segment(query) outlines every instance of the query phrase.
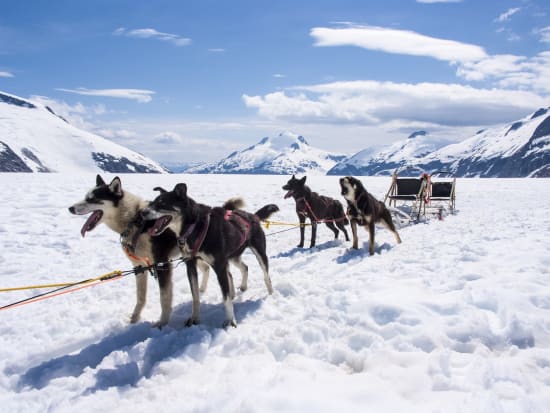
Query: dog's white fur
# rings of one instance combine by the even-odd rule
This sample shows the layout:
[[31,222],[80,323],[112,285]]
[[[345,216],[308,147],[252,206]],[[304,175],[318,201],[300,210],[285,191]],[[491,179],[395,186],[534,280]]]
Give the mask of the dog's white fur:
[[[132,220],[134,220],[140,210],[146,208],[149,202],[127,191],[122,189],[120,180],[117,176],[109,185],[109,189],[114,193],[122,196],[117,206],[111,201],[104,201],[100,203],[91,203],[86,200],[93,196],[93,191],[97,186],[90,190],[83,201],[75,203],[72,207],[76,215],[85,215],[101,209],[103,214],[97,225],[104,223],[112,230],[118,234],[122,234],[126,229]],[[134,267],[143,265],[146,259],[153,263],[154,259],[152,252],[151,236],[147,232],[140,234],[135,245],[135,250],[131,255],[125,254]],[[136,303],[130,319],[131,324],[139,321],[146,302],[148,277],[147,271],[136,274]],[[160,292],[161,314],[160,319],[154,324],[160,328],[168,323],[172,310],[173,294],[172,280],[165,290]],[[208,278],[209,266],[201,262],[198,269],[204,274],[200,291],[203,292],[206,288]],[[170,258],[176,258],[180,256],[180,252],[176,245],[169,253]],[[137,257],[144,260],[136,260]]]

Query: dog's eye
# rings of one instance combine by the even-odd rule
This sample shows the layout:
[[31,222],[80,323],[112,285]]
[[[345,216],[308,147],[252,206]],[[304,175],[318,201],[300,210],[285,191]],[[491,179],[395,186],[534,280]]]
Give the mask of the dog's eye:
[[101,200],[95,197],[87,197],[86,200],[87,203],[94,204],[101,204],[102,202]]

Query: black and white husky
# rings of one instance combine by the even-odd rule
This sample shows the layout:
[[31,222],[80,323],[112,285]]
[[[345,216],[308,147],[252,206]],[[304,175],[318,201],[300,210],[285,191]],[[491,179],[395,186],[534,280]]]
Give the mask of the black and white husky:
[[348,205],[347,214],[351,224],[353,240],[352,248],[358,249],[357,224],[365,226],[369,233],[369,251],[370,255],[374,255],[375,223],[381,223],[392,232],[395,236],[397,243],[401,243],[401,239],[395,227],[390,213],[384,203],[378,200],[366,190],[360,180],[349,176],[340,179],[341,193],[346,200]]
[[[120,178],[116,177],[107,185],[100,175],[96,176],[96,185],[90,189],[83,200],[68,208],[70,212],[77,215],[90,215],[81,229],[81,234],[83,238],[87,232],[91,231],[101,223],[105,223],[109,228],[121,235],[121,242],[123,250],[133,266],[137,268],[136,275],[137,301],[131,316],[131,323],[139,321],[141,313],[146,301],[147,289],[147,271],[138,269],[157,263],[166,263],[171,259],[179,256],[176,234],[172,231],[165,231],[162,235],[153,237],[148,233],[139,213],[142,209],[146,208],[149,202],[123,189]],[[156,325],[160,327],[168,323],[172,309],[172,265],[170,263],[155,268],[160,290],[161,316]],[[203,273],[203,284],[201,288],[205,288],[208,274],[208,266],[204,265],[200,268]]]
[[222,207],[212,207],[196,202],[187,195],[187,186],[183,183],[178,183],[171,192],[160,188],[154,188],[162,192],[141,213],[144,220],[155,220],[148,232],[153,237],[162,237],[167,231],[176,233],[182,256],[186,260],[187,272],[192,295],[192,314],[185,324],[189,326],[200,323],[200,307],[197,268],[197,263],[203,261],[207,263],[214,269],[222,292],[226,317],[223,326],[236,326],[233,307],[234,289],[231,275],[228,270],[229,262],[240,262],[240,258],[247,246],[254,253],[263,271],[265,284],[270,294],[273,290],[269,273],[268,258],[266,254],[266,239],[260,221],[268,219],[270,215],[279,210],[275,204],[266,205],[253,214],[237,208],[242,206],[242,201],[229,201]]

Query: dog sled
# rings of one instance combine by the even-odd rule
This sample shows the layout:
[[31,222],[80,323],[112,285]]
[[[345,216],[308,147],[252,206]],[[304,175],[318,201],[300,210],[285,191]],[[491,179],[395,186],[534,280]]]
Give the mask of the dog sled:
[[418,168],[406,168],[401,170],[396,169],[392,175],[392,181],[384,200],[398,225],[402,226],[426,220],[434,216],[441,220],[446,215],[455,213],[456,191],[456,178],[452,177],[450,173],[445,171],[438,171],[430,174],[423,172],[417,177],[410,176],[411,170],[418,173]]

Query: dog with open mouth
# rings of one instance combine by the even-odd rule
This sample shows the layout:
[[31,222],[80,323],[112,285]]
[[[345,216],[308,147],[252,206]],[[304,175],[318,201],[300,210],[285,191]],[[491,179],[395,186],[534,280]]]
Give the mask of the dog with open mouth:
[[[161,317],[155,325],[161,327],[168,322],[172,308],[172,265],[168,260],[178,257],[180,253],[177,244],[177,236],[172,230],[164,231],[162,235],[153,237],[149,234],[147,226],[153,223],[142,220],[139,212],[148,206],[149,202],[123,189],[120,177],[115,177],[108,185],[99,174],[96,178],[96,185],[90,189],[83,200],[69,207],[69,212],[76,215],[89,215],[80,232],[83,237],[102,223],[106,224],[109,228],[120,235],[122,247],[127,257],[136,269],[137,302],[130,318],[131,324],[139,321],[141,313],[146,302],[148,273],[144,268],[157,263],[168,263],[154,268],[160,289]],[[203,273],[203,283],[205,288],[209,269],[204,263],[200,268]]]
[[[269,294],[273,292],[266,249],[266,238],[260,222],[266,220],[280,209],[274,204],[267,204],[253,214],[240,209],[243,204],[241,199],[234,199],[227,202],[221,207],[212,207],[195,201],[187,195],[187,185],[179,182],[171,192],[157,187],[160,193],[141,213],[142,219],[154,222],[147,232],[151,237],[161,237],[167,230],[176,234],[182,256],[185,260],[192,296],[192,314],[185,324],[189,326],[200,323],[200,306],[197,271],[197,263],[202,261],[211,266],[216,274],[222,293],[226,316],[223,326],[236,326],[233,305],[234,289],[231,275],[228,270],[228,262],[240,262],[240,258],[247,247],[254,253],[263,272],[265,284]],[[247,271],[243,275],[243,281],[247,278]]]

